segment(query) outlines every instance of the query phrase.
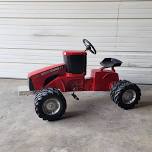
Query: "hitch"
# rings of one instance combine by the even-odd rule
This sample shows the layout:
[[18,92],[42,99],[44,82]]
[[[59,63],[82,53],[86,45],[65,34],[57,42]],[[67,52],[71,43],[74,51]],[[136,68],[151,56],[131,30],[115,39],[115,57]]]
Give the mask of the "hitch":
[[75,100],[79,100],[78,96],[73,92],[71,95],[72,95],[72,96]]

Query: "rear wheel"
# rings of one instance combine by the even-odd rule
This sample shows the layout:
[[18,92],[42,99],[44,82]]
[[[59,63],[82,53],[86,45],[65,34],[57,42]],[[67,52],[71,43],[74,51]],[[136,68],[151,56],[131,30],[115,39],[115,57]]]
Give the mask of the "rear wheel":
[[66,101],[64,97],[60,91],[56,89],[52,89],[53,88],[49,89],[44,89],[37,93],[35,97],[35,110],[38,116],[44,120],[52,121],[60,119],[64,114],[66,109]]
[[141,92],[139,87],[135,84],[125,80],[121,80],[117,82],[113,87],[111,91],[111,97],[113,101],[117,104],[118,104],[118,106],[127,110],[127,109],[131,109],[134,108],[135,105],[138,104],[139,99],[140,101]]

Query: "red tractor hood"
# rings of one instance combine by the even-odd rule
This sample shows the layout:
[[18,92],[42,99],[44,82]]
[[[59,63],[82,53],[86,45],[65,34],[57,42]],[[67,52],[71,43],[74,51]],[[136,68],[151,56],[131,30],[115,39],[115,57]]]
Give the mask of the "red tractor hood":
[[33,71],[29,73],[28,74],[28,78],[31,78],[37,76],[35,77],[40,76],[51,75],[56,73],[61,74],[61,73],[65,73],[66,70],[65,65],[66,64],[56,64],[54,65],[53,65],[46,67]]

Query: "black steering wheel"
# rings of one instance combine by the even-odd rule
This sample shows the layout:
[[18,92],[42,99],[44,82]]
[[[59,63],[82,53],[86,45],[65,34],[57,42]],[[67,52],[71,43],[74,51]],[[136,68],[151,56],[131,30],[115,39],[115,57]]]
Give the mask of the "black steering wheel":
[[89,50],[91,53],[96,54],[96,50],[92,44],[86,39],[83,39],[83,42],[86,47],[86,50],[85,51]]

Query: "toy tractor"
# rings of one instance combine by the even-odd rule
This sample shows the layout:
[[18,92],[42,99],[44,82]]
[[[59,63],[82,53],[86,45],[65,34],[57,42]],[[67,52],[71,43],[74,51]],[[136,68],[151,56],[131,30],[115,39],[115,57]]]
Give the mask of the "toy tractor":
[[135,84],[125,80],[119,80],[119,77],[114,68],[121,65],[123,63],[119,60],[112,58],[106,58],[100,63],[102,67],[98,69],[91,69],[91,75],[89,78],[85,78],[86,73],[87,59],[87,50],[96,55],[96,50],[92,44],[88,40],[84,39],[83,42],[86,47],[85,51],[64,51],[63,54],[64,59],[64,63],[50,66],[34,71],[28,74],[29,82],[29,87],[30,91],[34,91],[36,95],[35,96],[35,110],[38,116],[44,120],[52,121],[56,120],[61,119],[64,114],[66,110],[67,104],[62,92],[72,92],[71,95],[75,98],[73,99],[80,100],[75,93],[77,91],[110,91],[111,98],[115,104],[124,109],[130,109],[134,107],[138,102],[140,100],[141,92],[138,86]]

